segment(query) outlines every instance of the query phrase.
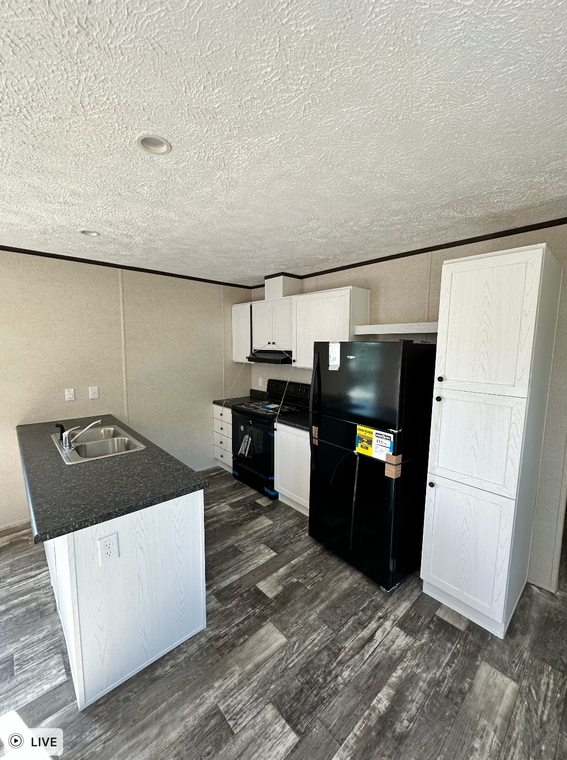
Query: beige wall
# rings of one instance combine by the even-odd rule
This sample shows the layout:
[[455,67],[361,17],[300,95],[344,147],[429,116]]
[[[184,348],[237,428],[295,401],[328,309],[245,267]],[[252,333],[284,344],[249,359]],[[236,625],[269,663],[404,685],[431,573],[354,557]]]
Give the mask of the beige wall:
[[311,370],[299,368],[292,365],[282,365],[256,364],[252,366],[252,383],[251,387],[261,390],[266,390],[267,380],[271,378],[288,381],[288,377],[292,382],[298,382],[311,383]]
[[[371,289],[370,323],[388,323],[437,320],[442,263],[446,260],[545,242],[563,267],[567,269],[567,224],[534,232],[512,235],[494,240],[388,261],[302,280],[303,293],[350,285]],[[566,456],[567,452],[567,272],[564,278],[544,444],[544,451],[537,503],[529,578],[538,585],[556,591],[567,488]],[[253,382],[256,375],[254,367]]]
[[[18,424],[110,413],[127,422],[194,469],[213,466],[211,400],[224,396],[242,367],[233,393],[247,393],[250,386],[250,366],[231,363],[231,304],[250,299],[249,290],[38,257],[1,252],[0,265],[0,528],[28,519],[27,501],[19,458],[15,428]],[[99,385],[99,400],[88,400],[88,385]],[[75,388],[76,401],[64,402],[64,388]]]

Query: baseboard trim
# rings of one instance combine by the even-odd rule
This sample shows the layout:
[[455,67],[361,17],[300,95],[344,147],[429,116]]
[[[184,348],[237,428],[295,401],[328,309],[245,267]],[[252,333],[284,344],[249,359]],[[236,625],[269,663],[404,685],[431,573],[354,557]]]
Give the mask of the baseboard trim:
[[504,639],[509,622],[507,623],[500,623],[478,611],[429,583],[424,580],[423,587],[423,592],[452,609],[501,639]]
[[279,500],[286,504],[286,505],[291,507],[305,516],[309,516],[309,509],[296,501],[286,496],[285,497],[280,491],[278,496]]
[[0,538],[8,536],[12,534],[21,532],[25,530],[31,530],[31,520],[25,520],[19,522],[8,525],[0,528]]

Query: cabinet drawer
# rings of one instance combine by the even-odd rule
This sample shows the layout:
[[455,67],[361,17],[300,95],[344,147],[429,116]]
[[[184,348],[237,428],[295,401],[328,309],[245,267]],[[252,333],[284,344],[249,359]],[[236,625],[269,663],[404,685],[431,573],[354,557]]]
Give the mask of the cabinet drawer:
[[444,479],[429,473],[428,480],[435,485],[427,488],[421,576],[424,580],[486,615],[498,621],[503,619],[515,504],[513,500]]
[[438,387],[433,403],[429,469],[436,475],[515,499],[517,490],[525,416],[526,399],[480,393],[453,391]]
[[230,423],[232,418],[232,413],[231,409],[214,404],[213,405],[213,415],[215,419],[224,420]]
[[224,419],[220,419],[214,418],[214,432],[218,433],[226,437],[231,438],[232,436],[232,427],[231,420],[227,421]]
[[232,467],[232,454],[226,450],[220,447],[215,445],[214,448],[214,454],[215,458],[221,460],[228,465]]
[[214,446],[225,450],[232,453],[232,437],[230,437],[214,432],[213,436],[214,440]]

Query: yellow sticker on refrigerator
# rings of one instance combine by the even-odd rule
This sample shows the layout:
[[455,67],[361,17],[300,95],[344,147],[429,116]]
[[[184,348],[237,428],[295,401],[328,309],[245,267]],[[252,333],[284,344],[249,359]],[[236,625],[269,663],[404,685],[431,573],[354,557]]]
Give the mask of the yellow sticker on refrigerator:
[[369,428],[358,425],[357,428],[356,447],[356,451],[361,454],[372,456],[373,446],[373,437],[374,429]]
[[357,427],[356,448],[357,453],[384,461],[387,453],[393,453],[393,434],[358,425]]

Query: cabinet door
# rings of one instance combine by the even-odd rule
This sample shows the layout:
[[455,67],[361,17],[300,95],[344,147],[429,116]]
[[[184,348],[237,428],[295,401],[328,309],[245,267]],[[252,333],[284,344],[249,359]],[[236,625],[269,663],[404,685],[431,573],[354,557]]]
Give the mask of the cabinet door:
[[313,359],[314,341],[348,341],[350,337],[350,290],[344,290],[339,292],[319,293],[312,296],[302,296],[294,298],[294,354],[295,362],[298,367],[313,368]]
[[441,478],[430,473],[428,477],[435,487],[427,487],[421,578],[491,618],[502,621],[504,609],[515,501]]
[[525,414],[526,400],[521,398],[455,391],[438,387],[433,404],[429,468],[434,474],[515,499],[519,473]]
[[454,261],[444,265],[441,288],[436,376],[443,378],[442,387],[516,396],[527,396],[543,248],[529,251],[483,257],[462,261]]
[[251,349],[251,322],[250,315],[251,303],[243,303],[241,304],[235,304],[232,308],[232,360],[235,362],[246,363]]
[[279,300],[273,302],[272,313],[273,335],[274,347],[279,349],[291,351],[293,346],[292,331],[292,299],[288,298]]
[[256,302],[252,304],[252,323],[253,349],[269,349],[272,347],[273,335],[273,329],[272,318],[273,306],[271,301]]
[[309,432],[278,424],[274,439],[275,473],[275,489],[280,493],[295,501],[307,509],[309,508],[310,462]]

